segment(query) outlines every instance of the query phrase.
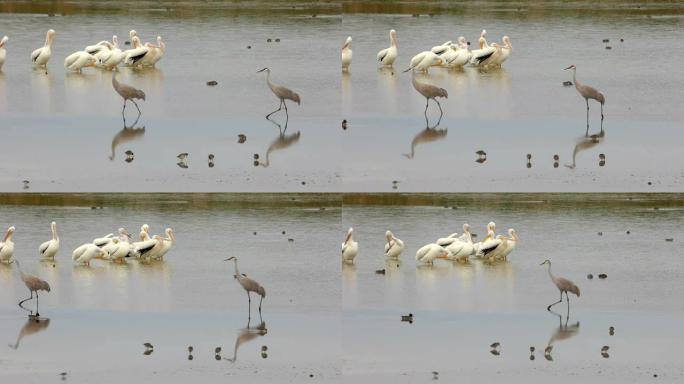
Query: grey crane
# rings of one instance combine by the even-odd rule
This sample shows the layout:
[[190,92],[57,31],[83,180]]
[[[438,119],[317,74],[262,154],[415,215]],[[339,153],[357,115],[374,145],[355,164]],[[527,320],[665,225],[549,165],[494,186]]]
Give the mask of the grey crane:
[[590,86],[581,84],[576,80],[576,67],[574,64],[564,69],[567,70],[572,69],[573,73],[573,81],[577,90],[581,96],[585,99],[587,108],[587,130],[585,135],[589,136],[588,135],[589,123],[589,105],[588,100],[591,99],[595,100],[600,103],[601,109],[601,129],[604,117],[603,110],[603,106],[605,103],[605,96],[600,92],[594,88]]
[[33,299],[33,294],[35,291],[36,297],[36,312],[35,317],[39,317],[39,306],[38,293],[40,290],[50,292],[50,288],[49,284],[45,281],[35,276],[24,273],[21,268],[18,259],[13,262],[15,262],[19,271],[21,279],[29,290],[31,295],[30,297],[19,302],[19,308],[26,309],[21,305],[25,302]]
[[552,281],[560,291],[560,300],[548,306],[546,309],[550,311],[551,307],[557,304],[562,302],[563,293],[565,293],[567,298],[568,310],[569,308],[569,299],[568,292],[574,293],[578,297],[580,297],[580,291],[578,287],[571,281],[562,277],[554,276],[551,272],[551,261],[547,259],[539,266],[548,264],[548,273]]
[[248,296],[249,308],[249,315],[248,319],[252,318],[251,317],[251,299],[250,292],[254,292],[260,296],[259,311],[260,316],[261,314],[261,307],[263,299],[267,295],[264,287],[254,280],[239,272],[238,267],[238,261],[237,257],[231,256],[223,261],[234,261],[235,271],[234,277],[246,292]]
[[126,102],[130,100],[136,107],[140,116],[141,112],[135,100],[135,99],[139,99],[146,100],[145,93],[141,90],[132,87],[126,84],[120,83],[116,78],[116,74],[117,73],[113,72],[112,77],[112,83],[113,87],[118,94],[123,98],[124,102],[122,110],[122,115],[124,118],[124,126],[125,124],[125,116],[124,114],[126,106]]
[[430,98],[438,105],[440,112],[440,116],[438,121],[435,127],[440,123],[443,113],[440,103],[437,101],[437,97],[441,97],[448,98],[448,94],[446,90],[442,88],[426,83],[420,82],[416,79],[415,75],[412,75],[412,84],[415,89],[422,95],[426,98],[426,105],[424,113],[427,125],[428,124],[427,111]]
[[300,105],[301,101],[299,94],[283,86],[278,85],[271,82],[270,77],[271,72],[269,68],[266,67],[256,72],[259,73],[265,71],[267,72],[267,83],[269,87],[274,94],[280,101],[279,108],[265,116],[267,119],[273,114],[285,108],[286,116],[289,117],[288,112],[287,106],[285,100],[290,100]]

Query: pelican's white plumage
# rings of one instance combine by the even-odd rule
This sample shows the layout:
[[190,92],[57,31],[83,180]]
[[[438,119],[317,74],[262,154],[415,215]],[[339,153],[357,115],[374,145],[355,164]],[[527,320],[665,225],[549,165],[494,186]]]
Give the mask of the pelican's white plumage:
[[412,69],[415,71],[423,72],[427,73],[430,66],[438,66],[442,64],[443,60],[439,56],[434,53],[430,51],[424,51],[414,56],[411,60],[409,68],[405,72]]
[[461,67],[469,62],[472,56],[472,52],[468,48],[465,38],[462,35],[459,39],[459,45],[451,45],[449,50],[448,50],[441,55],[445,66],[450,67]]
[[6,49],[5,47],[8,40],[8,36],[3,36],[3,37],[0,41],[0,72],[2,69],[2,67],[6,59]]
[[156,260],[163,260],[164,257],[169,251],[175,243],[175,236],[173,232],[172,228],[167,228],[165,231],[166,237],[164,238],[160,237],[161,241],[159,253],[153,255],[152,258]]
[[31,60],[37,67],[46,66],[51,56],[51,46],[54,40],[55,32],[52,28],[46,32],[46,38],[44,46],[37,49],[32,52],[31,56]]
[[108,69],[112,69],[120,64],[124,59],[126,55],[124,53],[118,46],[118,38],[115,34],[112,38],[112,44],[111,49],[107,50],[101,50],[95,55],[98,60],[98,65],[99,65]]
[[96,259],[104,259],[108,257],[107,252],[94,244],[90,243],[86,243],[76,248],[72,253],[72,260],[76,263],[89,266],[91,260]]
[[444,248],[435,243],[431,243],[424,246],[419,249],[416,253],[416,261],[423,262],[429,264],[433,264],[434,259],[445,259],[449,257],[449,252]]
[[79,72],[84,68],[93,66],[97,63],[97,59],[92,55],[84,51],[78,51],[66,57],[64,61],[64,66],[67,70]]
[[489,46],[486,40],[486,30],[483,30],[479,39],[479,49],[472,51],[472,56],[469,64],[475,65],[479,65],[493,55],[496,50],[495,47]]
[[59,249],[60,241],[57,233],[57,229],[56,222],[52,221],[51,225],[52,239],[49,240],[41,244],[39,248],[39,252],[42,258],[53,261]]
[[125,55],[124,62],[127,65],[132,66],[136,66],[141,65],[141,61],[149,54],[150,50],[148,47],[142,45],[138,36],[134,35],[132,38],[131,43],[134,48],[124,51]]
[[144,44],[144,47],[148,49],[148,53],[139,61],[139,64],[144,67],[151,67],[155,65],[163,56],[165,52],[165,45],[162,40],[161,36],[157,36],[157,44],[147,43]]
[[341,54],[342,70],[344,71],[348,71],[352,61],[352,48],[351,50],[352,37],[348,36],[341,50]]
[[390,32],[390,47],[389,47],[378,52],[377,56],[377,60],[384,66],[392,66],[397,57],[398,53],[397,46],[396,32],[393,28]]
[[437,244],[444,247],[452,243],[453,242],[458,240],[459,235],[456,232],[451,234],[446,237],[440,238],[436,241],[436,245]]
[[490,242],[490,245],[482,250],[485,258],[491,261],[503,261],[507,260],[508,255],[514,250],[518,242],[518,238],[515,230],[511,228],[508,231],[510,237],[500,235],[496,237],[497,242]]
[[113,47],[112,43],[108,41],[104,40],[92,45],[84,47],[84,51],[92,55],[95,55],[100,52],[104,50],[111,50]]
[[456,239],[444,248],[449,252],[449,259],[464,263],[469,261],[469,257],[475,252],[474,246],[470,232],[470,226],[464,223],[463,228],[464,233],[461,237]]
[[452,41],[448,41],[440,45],[432,47],[431,50],[431,52],[436,53],[434,54],[440,55],[447,51],[452,44]]
[[500,50],[500,54],[496,58],[496,60],[494,64],[500,67],[508,58],[512,52],[513,48],[509,38],[508,36],[503,36],[502,41],[503,41],[503,45]]
[[387,242],[385,245],[384,252],[386,257],[393,259],[398,259],[404,250],[405,246],[403,241],[396,237],[394,235],[391,231],[387,230],[386,235]]
[[345,241],[342,244],[342,258],[344,262],[348,262],[353,263],[355,258],[358,254],[359,247],[357,242],[353,240],[353,228],[349,228]]
[[7,230],[5,235],[3,239],[0,243],[0,262],[10,264],[13,260],[14,243],[12,239],[15,231],[15,227],[11,225]]

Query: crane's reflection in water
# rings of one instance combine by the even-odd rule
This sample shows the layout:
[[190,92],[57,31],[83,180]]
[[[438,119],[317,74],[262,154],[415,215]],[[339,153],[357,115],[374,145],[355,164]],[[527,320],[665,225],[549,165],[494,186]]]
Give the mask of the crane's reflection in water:
[[137,120],[129,127],[125,126],[125,120],[124,123],[124,128],[120,131],[116,133],[111,142],[111,154],[108,158],[113,161],[115,159],[116,149],[121,144],[140,139],[145,135],[145,126],[139,127],[134,127],[140,117],[139,115]]
[[415,156],[416,148],[418,145],[428,143],[446,138],[448,131],[446,128],[442,129],[438,129],[436,126],[432,128],[428,126],[419,132],[415,135],[411,142],[411,149],[409,154],[402,154],[407,158],[412,160]]
[[573,151],[571,164],[565,164],[565,167],[572,169],[576,169],[576,158],[579,153],[587,150],[596,146],[600,144],[604,141],[605,137],[605,132],[602,128],[599,133],[581,137],[577,140]]
[[50,318],[34,317],[30,317],[18,333],[17,338],[14,344],[8,344],[9,347],[14,350],[18,349],[23,338],[43,331],[47,329],[50,324]]
[[547,352],[545,353],[547,360],[552,360],[550,347],[553,347],[556,342],[563,341],[571,338],[575,336],[579,333],[580,327],[580,322],[578,321],[573,324],[568,324],[569,320],[570,311],[568,309],[564,323],[562,315],[554,311],[548,311],[553,315],[558,317],[559,324],[557,328],[554,328],[553,332],[547,343]]
[[301,137],[301,133],[300,131],[290,134],[286,134],[287,126],[287,119],[283,130],[280,125],[273,121],[269,119],[267,119],[280,128],[279,129],[279,134],[275,140],[273,140],[267,149],[264,158],[266,159],[263,161],[259,161],[258,165],[266,168],[270,166],[270,155],[275,151],[284,149],[289,147],[297,143]]
[[247,326],[239,331],[235,341],[233,357],[231,358],[224,358],[224,359],[234,363],[237,359],[237,353],[242,344],[244,344],[267,334],[266,324],[263,320],[260,314],[260,323],[252,328],[250,325],[250,319],[248,318]]

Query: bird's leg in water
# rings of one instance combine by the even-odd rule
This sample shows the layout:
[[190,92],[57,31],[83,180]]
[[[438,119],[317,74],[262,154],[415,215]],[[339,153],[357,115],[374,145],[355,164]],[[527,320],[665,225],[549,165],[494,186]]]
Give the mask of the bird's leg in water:
[[284,102],[282,99],[280,101],[279,108],[270,113],[266,115],[266,119],[267,119],[273,114],[281,110]]
[[36,293],[36,315],[34,316],[39,317],[39,298],[38,300],[39,296],[37,290]]
[[259,312],[261,318],[261,307],[263,299],[263,296],[261,296],[259,306]]
[[443,112],[440,104],[436,99],[433,99],[437,104],[439,108],[440,112],[440,116],[436,125],[435,126],[435,127],[438,126],[441,121],[442,115],[443,117]]
[[251,297],[248,290],[247,294],[248,296],[248,323],[251,318]]
[[588,137],[589,121],[589,108],[588,99],[589,98],[585,99],[587,108],[586,117],[586,131],[585,136]]
[[131,100],[136,107],[138,111],[140,117],[141,112],[136,102],[132,99]]
[[601,120],[602,122],[604,118],[603,109],[603,105],[601,102]]
[[124,101],[122,109],[122,116],[124,119],[125,122],[125,115],[126,101],[128,100],[124,99]]
[[[569,314],[570,307],[569,304],[569,297],[567,291],[565,292],[566,294],[566,298],[567,304],[568,316]],[[562,292],[561,294],[561,300],[562,298]]]
[[34,312],[30,310],[23,307],[22,304],[25,302],[33,299],[33,291],[31,291],[31,295],[30,298],[25,299],[19,302],[18,305],[21,308],[32,313]]
[[550,308],[555,305],[562,302],[562,293],[563,295],[562,291],[560,294],[560,298],[559,301],[556,302],[552,304],[547,307],[547,311],[550,311]]

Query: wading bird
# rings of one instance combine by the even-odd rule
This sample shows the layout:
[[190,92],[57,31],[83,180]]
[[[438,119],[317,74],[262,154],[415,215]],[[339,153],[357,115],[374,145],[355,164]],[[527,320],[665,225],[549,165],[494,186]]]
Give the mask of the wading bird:
[[396,32],[393,28],[390,32],[390,47],[389,47],[378,52],[377,56],[377,60],[384,66],[392,66],[398,54],[397,47]]
[[126,102],[129,100],[135,105],[140,115],[141,113],[140,109],[134,99],[139,99],[146,100],[145,94],[142,90],[136,89],[128,85],[120,83],[116,78],[116,73],[112,73],[112,83],[113,87],[118,94],[122,97],[124,101],[122,110],[122,114],[125,122],[125,118],[124,111],[125,113]]
[[342,70],[346,72],[349,71],[349,68],[351,64],[352,58],[352,48],[351,50],[352,36],[348,36],[342,48],[341,52]]
[[0,72],[1,70],[6,58],[6,51],[5,46],[8,40],[8,36],[4,36],[0,41]]
[[46,38],[44,46],[37,49],[32,52],[31,56],[31,60],[36,66],[41,67],[46,67],[51,55],[51,46],[54,39],[55,33],[54,29],[49,29],[46,34]]
[[16,264],[20,274],[20,276],[25,285],[29,290],[31,294],[30,298],[25,299],[19,302],[19,307],[23,309],[22,304],[27,301],[33,299],[33,294],[35,291],[36,297],[36,312],[35,316],[39,318],[39,309],[38,292],[42,290],[43,291],[50,292],[50,288],[49,284],[45,281],[35,276],[24,273],[21,268],[18,260],[15,260],[15,264]]
[[93,259],[104,259],[109,257],[109,256],[106,250],[100,248],[96,245],[91,243],[87,243],[82,245],[75,249],[72,253],[72,260],[77,263],[83,265],[90,266],[90,261]]
[[14,243],[12,240],[13,235],[15,231],[15,227],[11,225],[7,230],[2,242],[0,242],[0,262],[7,264],[10,264],[13,260]]
[[353,263],[355,258],[358,254],[359,247],[357,242],[353,240],[353,228],[350,227],[347,233],[345,240],[342,244],[342,259],[344,262]]
[[254,280],[240,273],[238,269],[238,259],[233,256],[223,260],[228,261],[233,260],[234,262],[235,272],[234,277],[246,292],[248,296],[249,308],[250,319],[251,317],[251,299],[250,292],[254,292],[260,296],[259,311],[260,316],[261,314],[261,307],[263,299],[266,295],[264,287]]
[[56,222],[52,221],[51,225],[52,239],[41,244],[39,248],[39,252],[42,258],[46,260],[54,260],[55,256],[59,250],[60,242],[57,232]]
[[560,291],[560,300],[548,306],[547,308],[550,312],[550,308],[555,305],[562,302],[563,293],[567,294],[566,295],[567,303],[569,310],[569,299],[568,292],[572,292],[578,297],[580,297],[580,291],[578,287],[571,281],[561,277],[554,276],[551,272],[551,263],[548,259],[539,265],[548,264],[548,273],[552,281]]
[[441,106],[436,97],[441,97],[448,98],[448,94],[446,90],[442,88],[426,83],[419,82],[412,74],[412,83],[414,88],[422,95],[426,98],[426,107],[424,113],[427,125],[428,124],[427,111],[430,98],[437,104],[440,111],[440,116],[436,125],[437,126],[441,120],[443,113]]
[[392,259],[398,259],[405,247],[404,242],[398,238],[394,236],[394,235],[391,231],[387,230],[385,235],[387,240],[385,247],[385,256]]
[[402,72],[407,72],[411,70],[421,72],[428,73],[428,69],[433,66],[439,66],[443,64],[443,59],[436,54],[430,51],[424,51],[417,54],[410,60],[409,68],[408,68]]
[[111,48],[107,50],[105,49],[99,51],[95,55],[98,60],[98,65],[111,70],[118,65],[124,60],[126,55],[124,53],[118,46],[118,39],[117,35],[113,35],[112,40]]
[[415,257],[416,261],[423,262],[432,265],[435,259],[446,259],[449,255],[449,251],[435,243],[431,243],[424,246],[419,249],[416,253]]
[[567,70],[572,69],[573,73],[573,80],[576,89],[579,93],[585,100],[587,109],[586,130],[585,136],[588,136],[589,124],[589,104],[588,100],[591,99],[595,100],[600,103],[601,109],[601,129],[604,117],[603,110],[603,106],[605,102],[605,96],[600,92],[594,88],[590,86],[581,84],[577,82],[576,77],[576,67],[574,64],[564,69]]
[[301,100],[299,95],[295,92],[285,87],[272,83],[270,79],[270,69],[266,67],[256,72],[258,73],[265,71],[267,72],[267,76],[266,80],[269,87],[276,97],[280,100],[280,104],[278,109],[266,115],[267,119],[273,114],[281,110],[284,106],[286,114],[289,118],[287,106],[285,100],[290,100],[300,105]]
[[89,53],[85,51],[78,51],[66,57],[64,61],[64,66],[67,70],[82,73],[82,69],[86,67],[91,67],[96,66],[97,60],[94,56]]

